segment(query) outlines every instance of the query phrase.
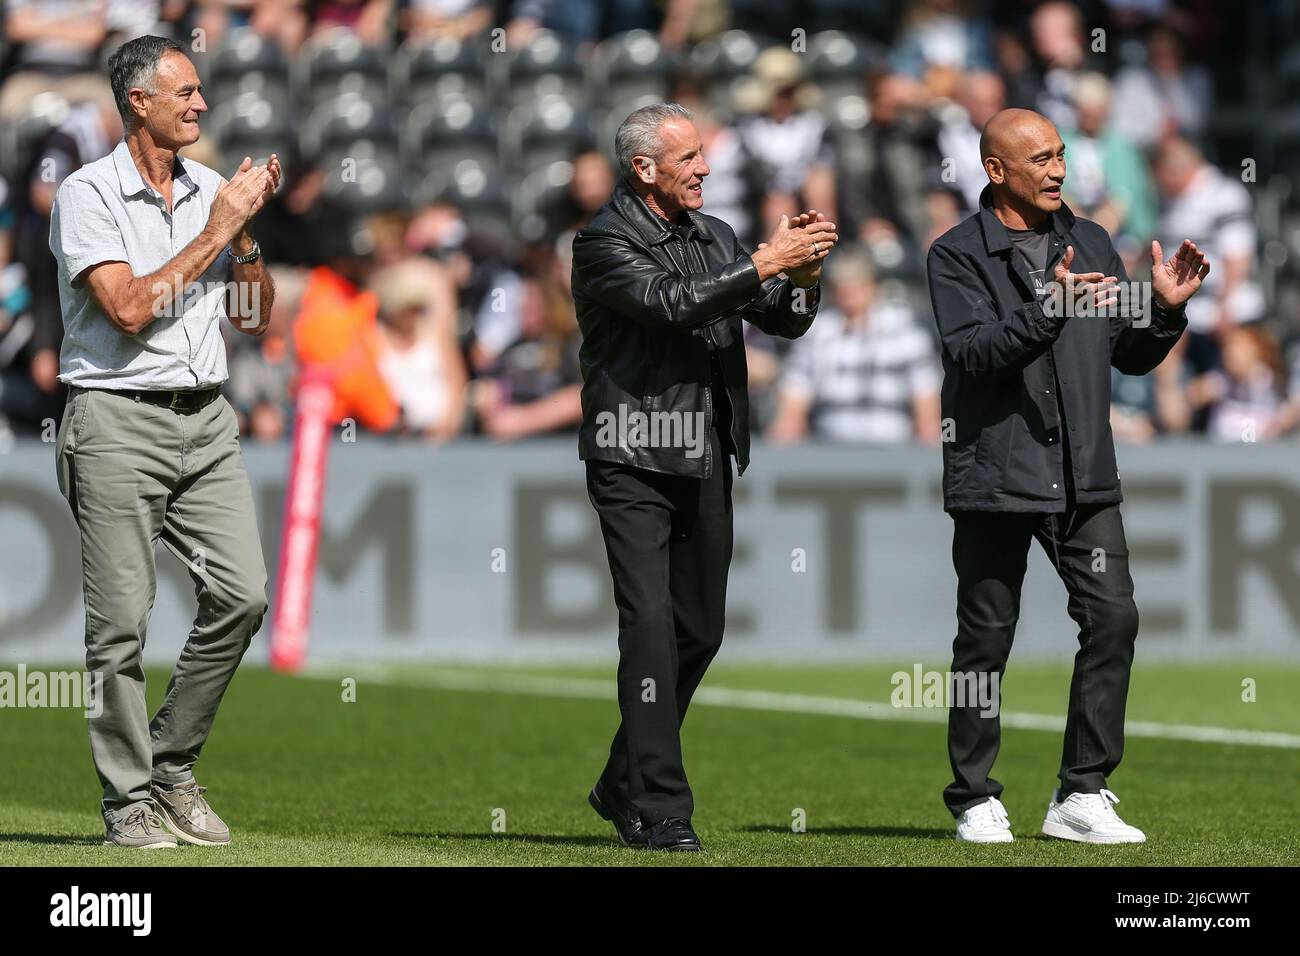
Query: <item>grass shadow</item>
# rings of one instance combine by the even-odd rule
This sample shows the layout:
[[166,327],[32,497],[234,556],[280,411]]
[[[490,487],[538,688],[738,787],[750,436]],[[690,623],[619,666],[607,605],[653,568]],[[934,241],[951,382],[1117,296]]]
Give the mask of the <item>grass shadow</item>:
[[[908,837],[933,840],[953,840],[953,831],[949,829],[897,826],[841,826],[837,827],[810,827],[802,833],[792,835],[799,835],[894,837]],[[791,829],[787,826],[765,825],[750,825],[738,829],[748,833],[792,834]]]
[[619,846],[615,838],[587,835],[575,835],[520,833],[450,833],[426,831],[397,831],[384,834],[392,838],[427,840],[452,840],[468,842],[485,842],[507,841],[558,846]]
[[31,843],[51,845],[84,846],[103,846],[103,838],[93,838],[81,836],[66,836],[47,834],[17,833],[0,833],[0,843]]

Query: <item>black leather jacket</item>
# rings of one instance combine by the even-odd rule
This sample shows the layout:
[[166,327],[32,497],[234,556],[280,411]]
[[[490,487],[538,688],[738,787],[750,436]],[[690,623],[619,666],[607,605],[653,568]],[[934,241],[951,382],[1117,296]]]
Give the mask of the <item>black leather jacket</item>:
[[[749,461],[747,372],[742,318],[771,334],[793,339],[808,331],[820,300],[820,286],[799,290],[790,280],[774,277],[761,283],[756,267],[725,221],[694,211],[684,212],[675,226],[651,211],[623,179],[609,201],[575,237],[573,245],[572,289],[582,340],[581,352],[583,421],[579,434],[579,457],[584,460],[604,460],[681,476],[709,478],[712,466],[711,447],[692,448],[682,441],[653,441],[655,435],[682,434],[684,416],[695,415],[691,424],[702,423],[706,441],[715,415],[709,385],[715,348],[731,410],[731,437],[740,474]],[[620,427],[639,419],[648,427],[641,431]],[[662,413],[676,413],[676,433]]]

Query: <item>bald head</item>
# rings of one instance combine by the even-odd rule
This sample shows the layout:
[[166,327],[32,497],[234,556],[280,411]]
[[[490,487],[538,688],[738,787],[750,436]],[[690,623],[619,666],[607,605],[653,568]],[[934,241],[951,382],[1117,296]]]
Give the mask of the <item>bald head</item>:
[[986,161],[991,155],[1003,159],[1019,150],[1027,140],[1037,140],[1046,134],[1056,135],[1056,128],[1044,115],[1031,110],[1011,108],[996,112],[984,126],[980,140],[981,160]]
[[1064,146],[1054,125],[1040,113],[1024,109],[1006,109],[998,112],[985,124],[980,141],[981,157],[990,182],[995,208],[1014,211],[1013,218],[1033,226],[1061,206],[1060,188],[1065,178]]

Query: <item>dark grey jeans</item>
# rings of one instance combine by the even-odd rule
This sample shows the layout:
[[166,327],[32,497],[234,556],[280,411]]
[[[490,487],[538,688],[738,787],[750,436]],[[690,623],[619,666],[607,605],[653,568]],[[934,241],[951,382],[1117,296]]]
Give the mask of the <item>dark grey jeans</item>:
[[[1014,639],[1030,541],[1037,538],[1068,591],[1068,612],[1079,628],[1059,778],[1062,798],[1074,792],[1098,793],[1122,758],[1126,702],[1138,624],[1127,546],[1118,504],[1075,507],[1061,515],[954,512],[953,562],[958,578],[958,633],[953,645],[953,674],[997,674],[1000,683]],[[949,709],[948,743],[954,781],[944,792],[945,805],[956,815],[990,797],[1000,796],[1003,786],[989,775],[1000,746],[1000,716],[982,716],[979,704],[969,701]]]

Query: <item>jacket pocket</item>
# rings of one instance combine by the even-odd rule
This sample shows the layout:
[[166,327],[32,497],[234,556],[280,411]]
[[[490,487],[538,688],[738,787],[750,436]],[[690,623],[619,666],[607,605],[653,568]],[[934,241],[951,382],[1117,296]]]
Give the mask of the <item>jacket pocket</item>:
[[977,448],[975,477],[977,482],[976,492],[982,496],[990,496],[1002,490],[1006,480],[1007,460],[1010,450],[1010,440],[1009,429],[1010,419],[998,425],[986,425],[981,431]]

